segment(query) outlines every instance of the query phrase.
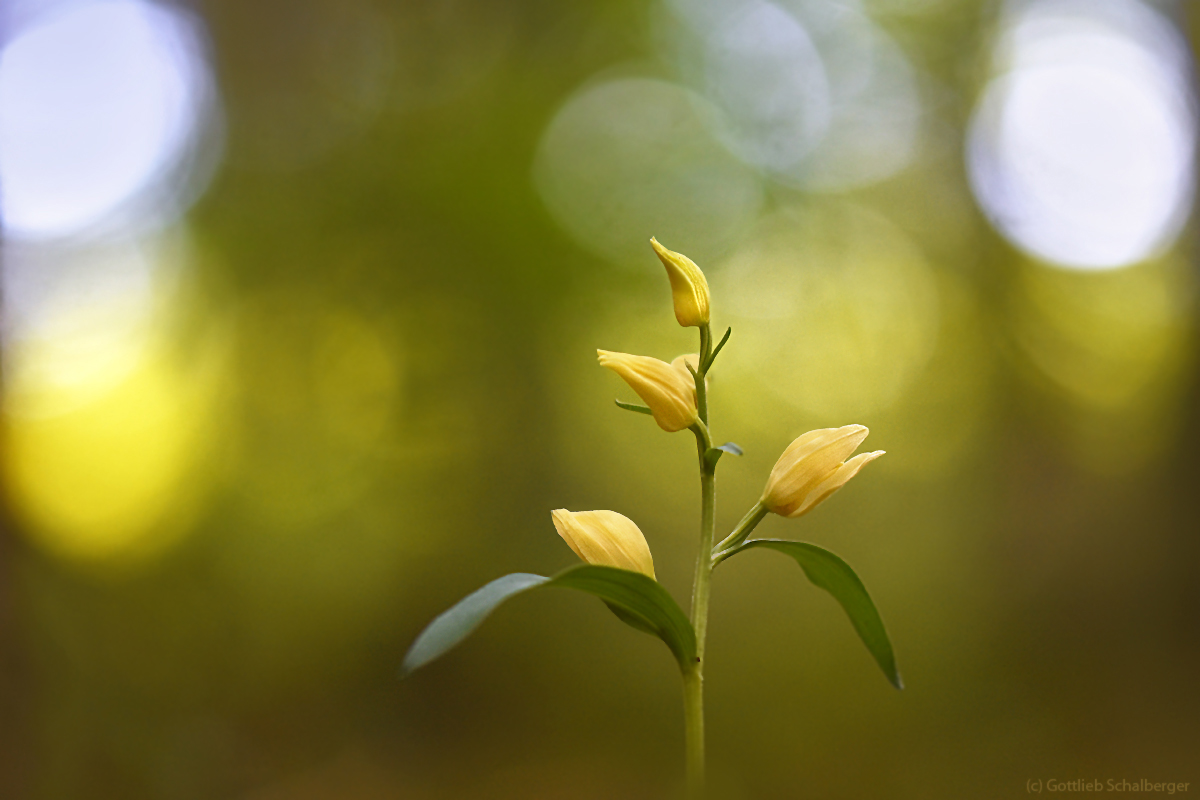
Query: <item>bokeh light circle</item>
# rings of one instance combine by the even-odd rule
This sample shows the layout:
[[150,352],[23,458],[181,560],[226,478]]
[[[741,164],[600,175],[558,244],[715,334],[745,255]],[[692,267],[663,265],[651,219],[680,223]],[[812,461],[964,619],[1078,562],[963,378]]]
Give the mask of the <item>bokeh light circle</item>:
[[804,2],[790,5],[807,27],[820,54],[830,88],[830,121],[821,140],[803,161],[774,175],[779,181],[811,192],[839,192],[884,180],[909,165],[916,153],[922,115],[917,76],[901,48],[866,16],[843,4]]
[[796,165],[821,141],[829,125],[831,114],[830,88],[822,60],[806,29],[790,14],[772,3],[753,2],[709,32],[705,61],[705,93],[725,112],[723,138],[731,149],[750,164],[774,170],[786,170]]
[[1175,29],[1139,2],[1124,1],[1097,3],[1058,2],[1025,8],[1011,21],[997,53],[1007,70],[988,86],[971,121],[967,157],[971,182],[979,202],[997,229],[1018,247],[1039,259],[1077,269],[1102,269],[1128,265],[1151,257],[1174,240],[1189,212],[1194,185],[1192,173],[1195,124],[1186,69],[1186,53]]
[[866,418],[892,406],[913,388],[934,351],[940,331],[939,286],[928,261],[904,232],[876,212],[849,203],[785,207],[762,219],[751,238],[723,264],[713,280],[715,294],[723,298],[730,325],[737,331],[739,359],[725,365],[731,384],[757,387],[757,391],[736,392],[727,400],[748,424],[772,425],[775,418],[761,413],[761,393],[773,393],[782,404],[834,425],[851,418]]
[[57,556],[80,563],[115,565],[141,563],[165,551],[186,536],[215,476],[211,459],[221,422],[227,337],[220,316],[212,313],[194,341],[184,345],[174,334],[172,323],[203,302],[196,286],[185,280],[194,251],[186,237],[172,236],[150,241],[109,240],[78,246],[35,244],[3,248],[5,385],[0,410],[0,434],[6,443],[0,458],[9,508],[31,541]]
[[642,78],[625,78],[587,87],[566,102],[542,135],[534,169],[535,182],[543,200],[562,226],[588,249],[617,263],[644,264],[652,234],[665,242],[687,242],[689,254],[701,262],[726,251],[755,219],[762,201],[761,181],[757,173],[737,160],[709,133],[707,118],[717,112],[700,96],[668,82]]
[[773,181],[808,192],[839,192],[884,180],[910,164],[917,149],[922,114],[917,75],[900,47],[857,4],[829,0],[664,0],[661,37],[684,83],[708,99],[721,113],[708,118],[721,142],[740,159],[764,171]]
[[131,200],[145,198],[133,215],[138,218],[170,216],[179,211],[163,189],[179,190],[177,170],[212,109],[212,83],[195,21],[184,13],[137,0],[62,3],[31,19],[0,51],[0,218],[7,235],[31,239],[68,236],[133,212]]

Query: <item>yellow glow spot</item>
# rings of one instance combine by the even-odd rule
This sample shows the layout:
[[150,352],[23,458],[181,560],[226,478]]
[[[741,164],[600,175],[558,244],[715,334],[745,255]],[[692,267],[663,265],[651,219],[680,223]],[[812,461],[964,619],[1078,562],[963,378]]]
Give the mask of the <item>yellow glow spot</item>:
[[396,420],[402,374],[399,351],[394,342],[377,324],[346,308],[335,307],[315,294],[290,290],[270,290],[248,300],[240,311],[238,348],[246,410],[245,440],[236,466],[237,486],[266,525],[292,530],[306,527],[352,505],[369,489],[376,476],[375,463],[390,443]]
[[[786,209],[765,220],[746,245],[722,266],[714,296],[724,299],[731,316],[718,322],[732,325],[738,336],[738,356],[726,365],[732,380],[748,379],[797,409],[836,424],[891,407],[913,384],[933,353],[939,330],[938,284],[926,261],[904,235],[884,219],[861,208],[843,205],[817,208]],[[742,408],[748,419],[757,415],[753,408]],[[756,392],[746,392],[746,404]]]
[[10,308],[14,313],[5,343],[5,381],[0,429],[4,439],[2,462],[4,490],[25,534],[43,548],[69,559],[109,564],[139,560],[166,547],[184,533],[203,492],[213,480],[200,466],[215,437],[214,403],[225,352],[221,336],[204,335],[183,355],[163,322],[181,317],[195,298],[179,284],[183,271],[170,268],[187,262],[186,241],[172,240],[48,253],[43,261],[15,262],[16,274],[26,277],[31,270],[44,269],[58,280],[53,293],[14,292]]
[[[142,555],[163,547],[181,531],[166,520],[177,515],[196,486],[185,486],[206,428],[200,395],[181,381],[161,359],[144,359],[119,382],[95,394],[86,384],[40,394],[47,407],[70,400],[60,394],[77,391],[87,396],[87,401],[59,414],[13,413],[6,415],[4,461],[9,494],[30,535],[49,550],[74,559],[95,560]],[[37,404],[21,403],[21,411],[36,411]]]
[[322,422],[334,437],[364,446],[374,445],[393,419],[398,383],[398,372],[393,353],[386,346],[374,329],[361,319],[348,313],[333,312],[322,320],[320,340],[316,342],[312,372],[314,395]]
[[1055,401],[1037,406],[1050,415],[1053,429],[1068,440],[1086,465],[1104,471],[1127,471],[1147,462],[1165,448],[1177,426],[1187,364],[1195,347],[1187,311],[1195,284],[1186,265],[1170,260],[1146,263],[1118,271],[1080,274],[1022,262],[1010,307],[1014,335],[1029,368],[1026,378]]

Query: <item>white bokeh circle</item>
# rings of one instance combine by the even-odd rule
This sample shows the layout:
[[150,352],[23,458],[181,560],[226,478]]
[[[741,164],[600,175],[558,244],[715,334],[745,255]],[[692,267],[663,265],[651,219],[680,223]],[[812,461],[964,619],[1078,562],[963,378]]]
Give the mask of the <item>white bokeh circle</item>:
[[175,212],[172,202],[160,196],[139,205],[134,201],[158,189],[179,191],[179,168],[212,109],[213,86],[196,21],[183,12],[139,0],[100,0],[54,4],[19,28],[0,53],[0,215],[6,235],[33,240],[71,236],[119,217],[154,217]]
[[1006,69],[988,85],[973,117],[968,135],[967,162],[972,186],[983,209],[996,228],[1017,247],[1042,260],[1077,269],[1104,269],[1128,265],[1151,257],[1174,241],[1190,211],[1193,189],[1193,155],[1196,123],[1180,44],[1172,27],[1146,7],[1131,1],[1087,4],[1069,2],[1028,7],[1016,18],[999,51]]

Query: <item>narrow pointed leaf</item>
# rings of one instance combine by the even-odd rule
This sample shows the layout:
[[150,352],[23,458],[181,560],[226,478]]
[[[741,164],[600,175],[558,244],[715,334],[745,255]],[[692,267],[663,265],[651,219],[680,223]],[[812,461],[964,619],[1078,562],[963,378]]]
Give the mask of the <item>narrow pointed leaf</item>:
[[627,403],[619,400],[615,400],[616,405],[621,408],[627,410],[648,415],[652,415],[653,413],[651,409],[645,406],[631,403]]
[[666,643],[683,670],[696,659],[696,644],[694,632],[687,618],[672,597],[657,581],[640,573],[604,566],[580,565],[561,572],[551,578],[523,573],[510,574],[487,584],[438,617],[420,634],[407,653],[400,672],[402,677],[439,657],[466,638],[500,603],[517,594],[537,587],[560,587],[584,591],[603,600],[619,618],[636,629],[656,635]]
[[729,442],[718,447],[710,448],[705,452],[705,460],[710,468],[715,466],[724,453],[729,453],[740,456],[744,454],[742,450],[736,443]]
[[549,579],[542,576],[525,573],[513,573],[495,580],[472,593],[433,620],[416,639],[405,656],[400,673],[402,677],[439,657],[465,639],[500,603],[516,594],[546,583]]
[[881,618],[862,581],[848,564],[835,554],[813,544],[794,541],[761,539],[746,542],[737,552],[754,547],[760,547],[779,551],[795,559],[811,582],[830,593],[844,609],[857,633],[890,682],[898,689],[903,689],[903,682],[896,665],[893,648]]
[[696,639],[691,624],[671,595],[655,580],[640,573],[605,566],[581,565],[554,575],[544,586],[570,588],[590,593],[623,610],[642,622],[667,644],[683,670],[690,668],[696,658]]
[[718,344],[712,352],[703,367],[706,373],[711,367],[717,356],[728,340],[731,334],[731,328],[727,328],[727,330]]

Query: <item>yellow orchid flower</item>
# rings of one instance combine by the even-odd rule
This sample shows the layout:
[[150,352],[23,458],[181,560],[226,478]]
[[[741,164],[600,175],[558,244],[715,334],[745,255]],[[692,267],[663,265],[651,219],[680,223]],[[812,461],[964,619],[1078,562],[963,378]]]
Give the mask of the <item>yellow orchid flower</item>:
[[588,564],[614,567],[642,573],[651,578],[655,578],[652,556],[644,536],[635,523],[619,513],[607,510],[572,512],[565,509],[552,510],[552,520],[559,534],[579,557]]
[[838,428],[819,429],[805,433],[792,442],[777,461],[769,477],[761,499],[762,504],[771,512],[790,518],[799,517],[811,510],[852,478],[867,463],[884,454],[884,450],[863,453],[846,460],[864,441],[869,431],[863,425],[848,425]]
[[679,324],[685,327],[700,327],[708,324],[710,319],[710,292],[705,276],[696,264],[684,255],[667,249],[651,237],[650,243],[666,268],[672,291],[675,315]]
[[697,421],[698,415],[694,381],[683,365],[684,356],[677,358],[675,364],[668,364],[655,358],[597,350],[600,365],[612,370],[622,377],[646,404],[658,425],[665,431],[674,432],[688,428]]

